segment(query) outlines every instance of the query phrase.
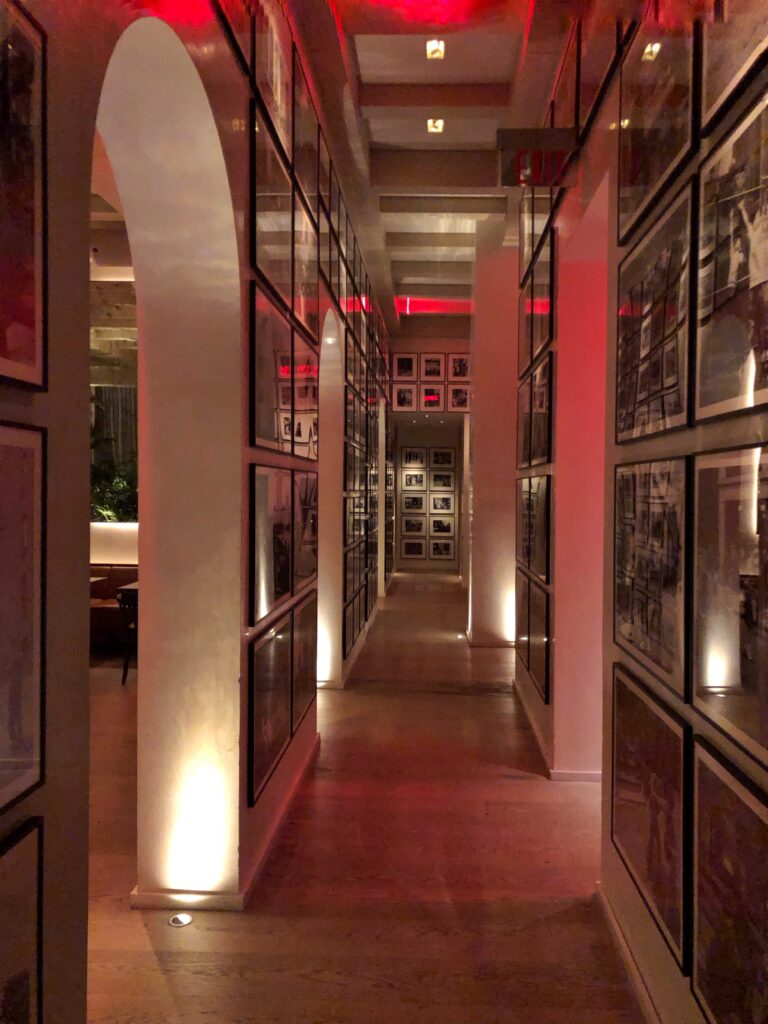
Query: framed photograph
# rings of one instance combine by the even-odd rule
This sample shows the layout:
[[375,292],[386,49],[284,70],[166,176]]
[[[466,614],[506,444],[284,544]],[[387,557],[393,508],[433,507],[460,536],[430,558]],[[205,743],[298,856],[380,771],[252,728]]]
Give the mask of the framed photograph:
[[448,361],[447,378],[448,382],[468,382],[471,378],[471,358],[469,353],[448,354]]
[[689,186],[676,200],[651,231],[619,265],[616,391],[616,439],[619,443],[686,425],[688,410],[688,357],[690,286],[689,261],[691,215],[691,191]]
[[421,353],[420,358],[420,380],[427,383],[434,382],[444,382],[446,373],[445,364],[445,354]]
[[768,276],[765,269],[768,259],[768,233],[765,228],[768,211],[768,189],[764,170],[768,159],[768,110],[764,97],[702,165],[698,266],[698,297],[696,351],[696,419],[701,419],[763,405],[768,401]]
[[662,191],[666,189],[690,151],[693,133],[693,76],[694,26],[687,18],[681,26],[659,24],[654,14],[654,5],[649,3],[642,23],[636,33],[621,67],[619,133],[619,237],[623,241]]
[[707,128],[727,104],[751,72],[765,65],[768,54],[768,12],[762,4],[756,4],[749,0],[729,0],[724,6],[722,19],[703,22],[703,45],[702,124]]
[[528,568],[530,556],[530,539],[529,535],[530,525],[529,507],[530,493],[530,478],[518,478],[516,486],[516,559]]
[[455,456],[456,452],[454,448],[429,448],[430,458],[430,469],[453,469],[455,466]]
[[[268,125],[254,101],[252,107],[254,165],[251,180],[253,213],[252,220],[252,260],[278,292],[288,307],[292,309],[292,241],[293,233],[292,218],[293,194],[291,178]],[[290,133],[290,115],[287,129]],[[292,60],[289,48],[288,60]]]
[[757,447],[700,456],[695,459],[693,574],[693,706],[756,758],[768,763],[768,715],[765,708],[768,691],[768,660],[765,655],[768,624],[768,595],[764,586],[768,567],[768,449]]
[[392,385],[393,407],[395,411],[403,411],[414,412],[418,411],[418,385],[404,385],[396,383]]
[[529,570],[545,583],[549,583],[550,541],[550,476],[535,476],[528,480],[528,490],[524,497],[524,509],[525,517],[524,528],[526,563]]
[[519,298],[518,315],[518,377],[522,376],[530,365],[532,357],[532,315],[533,303],[532,299],[533,285],[533,279],[530,275],[522,287]]
[[449,384],[447,387],[447,411],[465,413],[471,411],[471,386],[467,385],[461,385]]
[[450,538],[455,536],[455,518],[452,516],[430,516],[430,537],[441,538]]
[[285,151],[289,158],[292,151],[292,96],[293,88],[292,63],[292,36],[290,27],[279,0],[251,0],[251,6],[254,10],[255,24],[255,77],[259,92],[279,136]]
[[249,0],[216,0],[215,5],[218,11],[220,18],[224,23],[225,31],[231,38],[231,42],[236,56],[246,74],[250,73],[253,57],[253,42],[251,26],[251,6]]
[[529,597],[529,639],[528,672],[544,703],[548,704],[550,700],[550,622],[549,593],[531,581]]
[[293,536],[293,575],[294,591],[316,577],[318,565],[318,474],[314,472],[306,472],[294,471],[293,476],[294,485]]
[[519,281],[521,285],[528,268],[533,250],[534,192],[530,186],[526,186],[523,190],[518,209],[519,266]]
[[407,514],[422,514],[426,512],[426,503],[427,497],[426,493],[416,494],[403,493],[401,496],[401,512]]
[[248,782],[249,806],[253,806],[290,740],[292,732],[291,697],[292,686],[291,677],[292,638],[291,615],[286,615],[264,636],[253,641],[249,648],[249,775]]
[[426,529],[427,517],[423,515],[409,516],[403,516],[401,520],[401,533],[403,537],[422,536],[426,536]]
[[293,611],[293,673],[292,726],[294,734],[309,708],[316,699],[317,689],[317,620],[318,602],[317,591],[313,591],[310,597]]
[[392,378],[394,382],[416,382],[418,379],[418,354],[404,353],[392,353]]
[[455,545],[453,540],[430,539],[430,559],[437,560],[455,560]]
[[0,423],[0,561],[2,580],[0,595],[0,705],[4,710],[0,720],[0,810],[18,800],[40,784],[43,778],[42,714],[45,670],[44,645],[45,597],[44,592],[45,456],[46,438],[43,430]]
[[250,535],[249,608],[250,624],[254,625],[266,615],[290,596],[292,588],[292,471],[257,465],[250,465]]
[[554,246],[554,230],[550,229],[545,242],[537,255],[532,274],[530,319],[531,323],[531,357],[534,361],[539,354],[553,339],[554,312],[553,307],[553,290],[554,268],[553,262]]
[[429,499],[430,503],[429,507],[430,513],[437,513],[446,515],[455,513],[455,496],[452,494],[430,494]]
[[427,475],[425,470],[402,470],[402,491],[427,491]]
[[401,538],[401,559],[426,559],[426,539],[419,539]]
[[0,235],[0,325],[0,380],[38,389],[47,387],[46,344],[47,316],[46,249],[46,36],[38,24],[15,2],[5,0],[0,5],[0,70],[0,138],[5,139],[3,160],[0,166],[0,193],[4,198],[2,209],[3,230]]
[[312,336],[317,338],[319,331],[318,313],[319,309],[319,254],[317,232],[302,201],[297,192],[294,196],[293,307],[294,312]]
[[43,827],[41,819],[32,819],[0,843],[0,919],[5,923],[0,932],[0,1010],[3,1020],[15,1024],[42,1024],[42,933],[43,911]]
[[657,676],[680,697],[684,697],[685,579],[685,514],[686,468],[684,458],[618,466],[615,473],[614,638],[616,643]]
[[692,988],[709,1024],[758,1021],[766,998],[765,964],[768,960],[768,810],[765,794],[729,767],[707,747],[697,741],[694,747],[694,790],[693,955]]
[[532,380],[529,375],[518,387],[517,400],[517,468],[527,468],[531,463],[531,388]]
[[[294,50],[294,119],[293,160],[296,176],[314,219],[318,218],[319,158],[319,127],[306,78],[297,52]],[[245,0],[235,0],[243,4]]]
[[419,408],[421,412],[445,412],[445,385],[430,385],[420,384],[420,393]]
[[515,595],[516,615],[516,633],[515,644],[516,652],[526,667],[528,667],[529,653],[529,598],[530,584],[528,576],[518,569],[516,573]]
[[401,466],[404,468],[427,468],[427,447],[403,447],[401,450]]
[[684,832],[687,729],[681,720],[618,664],[613,667],[613,761],[611,819],[611,838],[648,909],[679,964],[685,969],[684,956],[685,913],[684,908]]
[[440,490],[455,491],[455,473],[452,471],[431,471],[430,476],[429,487],[430,491],[438,491]]
[[537,465],[551,462],[551,436],[552,432],[551,415],[552,367],[552,355],[550,351],[534,370],[531,376],[531,415],[530,438],[530,465]]

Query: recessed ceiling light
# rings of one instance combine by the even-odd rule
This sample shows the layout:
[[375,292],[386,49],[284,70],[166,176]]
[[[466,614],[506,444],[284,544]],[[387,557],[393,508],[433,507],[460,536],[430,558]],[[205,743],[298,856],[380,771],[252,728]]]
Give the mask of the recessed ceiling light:
[[445,41],[440,39],[431,39],[426,42],[426,56],[428,60],[442,60],[445,56]]
[[630,119],[628,118],[622,118],[620,124],[621,128],[623,129],[627,129],[630,125]]
[[444,130],[444,118],[429,118],[427,121],[427,129],[429,133],[442,133]]
[[168,923],[173,927],[178,928],[188,926],[192,921],[192,917],[189,913],[181,912],[170,917]]
[[642,55],[642,60],[647,61],[654,61],[657,57],[661,48],[661,42],[654,42],[648,43],[645,48]]

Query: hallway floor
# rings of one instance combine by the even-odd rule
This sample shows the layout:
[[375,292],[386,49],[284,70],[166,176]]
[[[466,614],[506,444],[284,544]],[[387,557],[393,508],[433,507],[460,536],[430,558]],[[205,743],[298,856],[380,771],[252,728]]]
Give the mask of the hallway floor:
[[459,636],[466,622],[465,596],[453,578],[397,576],[345,690],[319,692],[320,756],[297,796],[246,914],[198,913],[188,929],[170,929],[167,912],[131,912],[126,895],[134,883],[135,673],[122,691],[117,668],[93,669],[91,921],[89,1022],[101,1024],[489,1024],[638,1024],[642,1021],[593,891],[599,872],[599,786],[548,782],[530,729],[512,690],[512,651],[470,648]]

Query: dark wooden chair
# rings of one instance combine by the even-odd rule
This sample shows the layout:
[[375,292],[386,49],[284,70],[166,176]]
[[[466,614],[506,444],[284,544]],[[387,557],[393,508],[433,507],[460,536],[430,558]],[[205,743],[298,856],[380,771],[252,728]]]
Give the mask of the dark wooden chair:
[[131,589],[125,588],[117,590],[117,598],[122,622],[123,640],[123,667],[121,684],[125,686],[132,651],[138,649],[138,600],[139,594],[137,588]]

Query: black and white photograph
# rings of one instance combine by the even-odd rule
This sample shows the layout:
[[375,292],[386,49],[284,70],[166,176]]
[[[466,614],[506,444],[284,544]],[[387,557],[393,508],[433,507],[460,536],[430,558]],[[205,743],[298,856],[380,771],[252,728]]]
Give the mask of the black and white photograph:
[[430,494],[430,513],[454,514],[455,510],[455,496],[452,494]]
[[291,616],[287,616],[276,623],[267,635],[251,644],[249,652],[249,804],[253,807],[259,793],[263,788],[273,768],[290,741],[292,726],[291,706],[292,682],[291,670],[292,650],[292,637]]
[[444,382],[446,373],[445,364],[445,354],[420,353],[420,380],[423,382]]
[[41,940],[42,932],[42,827],[39,819],[34,819],[0,842],[0,919],[3,923],[0,933],[0,1021],[9,1024],[41,1024],[42,958]]
[[545,242],[539,251],[533,269],[530,318],[531,324],[531,356],[534,360],[553,338],[553,318],[552,285],[554,273],[553,262],[554,243],[552,230],[550,231]]
[[761,61],[765,61],[768,45],[768,9],[764,4],[756,3],[752,0],[728,0],[721,18],[707,19],[703,22],[703,54],[702,123],[707,125],[724,106],[746,74]]
[[401,510],[403,513],[418,514],[423,514],[426,510],[426,501],[427,497],[426,493],[418,494],[413,494],[403,493],[401,496]]
[[430,469],[453,469],[455,465],[456,450],[453,448],[442,448],[434,447],[429,449],[430,465]]
[[678,26],[670,23],[663,26],[656,20],[653,4],[648,4],[645,18],[635,36],[621,68],[619,134],[619,235],[623,240],[678,169],[689,150],[692,141],[694,28],[689,18]]
[[616,437],[618,443],[682,426],[686,423],[688,402],[689,273],[691,194],[687,188],[652,230],[620,264],[617,334]]
[[768,400],[768,174],[768,109],[763,98],[702,166],[698,269],[698,299],[696,353],[696,417],[702,419],[765,404]]
[[469,412],[471,408],[471,387],[468,385],[461,385],[449,384],[447,387],[447,412]]
[[529,653],[529,598],[530,584],[529,577],[517,568],[515,576],[515,601],[516,615],[515,642],[516,654],[522,661],[527,668]]
[[469,353],[461,353],[459,354],[448,354],[448,361],[447,378],[448,382],[463,382],[471,380],[471,363]]
[[405,447],[401,449],[401,466],[404,468],[427,468],[427,447]]
[[454,537],[455,533],[455,522],[454,517],[436,516],[430,517],[430,536],[433,537],[443,538]]
[[430,476],[429,487],[430,491],[437,491],[442,490],[453,491],[455,488],[455,475],[453,471],[431,471]]
[[401,385],[396,383],[392,385],[393,403],[393,408],[397,411],[418,411],[418,385]]
[[768,567],[768,449],[757,447],[700,456],[695,461],[693,629],[693,706],[755,756],[768,762],[768,595],[765,584]]
[[419,411],[424,412],[445,412],[445,385],[429,385],[421,384],[419,390]]
[[392,354],[392,378],[394,382],[416,382],[418,379],[418,354],[398,353]]
[[409,539],[403,538],[401,541],[401,558],[406,559],[426,559],[426,540],[422,539]]
[[426,535],[426,527],[427,517],[422,515],[420,516],[403,516],[402,521],[402,532],[403,536],[422,536]]
[[685,459],[637,463],[617,467],[615,479],[615,555],[614,640],[682,697],[684,690],[684,590]]
[[440,560],[454,560],[455,556],[455,548],[453,540],[436,540],[432,539],[430,542],[430,558]]
[[529,375],[518,387],[517,398],[517,468],[525,468],[531,464],[531,389],[532,379]]
[[292,587],[292,497],[293,485],[291,471],[264,466],[250,466],[251,487],[250,518],[250,598],[251,624],[255,624],[290,595]]
[[535,368],[531,376],[530,465],[538,465],[551,462],[551,438],[552,430],[551,417],[552,355],[551,350]]
[[529,598],[529,640],[528,673],[536,686],[543,701],[548,704],[550,697],[550,625],[549,596],[546,590],[531,582]]
[[518,376],[522,376],[530,365],[532,356],[532,312],[533,308],[532,295],[532,276],[529,276],[520,293],[518,311]]
[[545,583],[549,582],[550,476],[531,477],[517,480],[516,538],[516,558]]
[[426,471],[418,471],[404,470],[402,473],[402,490],[407,491],[426,491],[426,486],[427,480]]

